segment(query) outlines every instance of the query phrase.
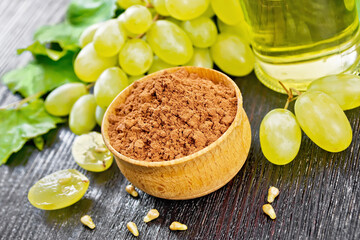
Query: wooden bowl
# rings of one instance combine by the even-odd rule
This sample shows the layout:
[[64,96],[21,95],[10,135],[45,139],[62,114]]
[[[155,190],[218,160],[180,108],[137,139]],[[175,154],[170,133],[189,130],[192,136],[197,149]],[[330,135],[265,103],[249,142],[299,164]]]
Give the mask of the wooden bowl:
[[196,73],[201,77],[209,79],[216,83],[220,82],[230,87],[235,89],[237,98],[237,112],[234,121],[223,135],[213,143],[201,150],[188,156],[173,160],[160,162],[148,162],[129,158],[116,151],[111,145],[108,133],[109,123],[108,121],[109,115],[114,113],[114,108],[124,102],[133,88],[133,84],[129,86],[116,97],[108,108],[104,116],[102,127],[102,133],[105,143],[108,148],[114,155],[118,166],[125,177],[136,187],[149,194],[160,198],[178,200],[191,199],[203,196],[212,192],[220,188],[230,181],[238,172],[243,165],[246,159],[250,148],[251,140],[251,131],[249,122],[246,114],[242,106],[242,97],[239,89],[235,83],[227,76],[215,70],[197,67],[178,67],[164,70],[148,75],[137,81],[142,81],[167,72],[174,72],[182,68],[186,69],[189,73]]

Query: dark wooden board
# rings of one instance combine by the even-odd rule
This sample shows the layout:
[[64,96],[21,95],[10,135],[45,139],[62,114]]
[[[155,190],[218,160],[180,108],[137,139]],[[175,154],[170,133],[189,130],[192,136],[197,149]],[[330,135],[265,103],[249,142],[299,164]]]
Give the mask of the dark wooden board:
[[[360,108],[346,112],[354,132],[353,142],[346,151],[335,154],[326,152],[320,149],[304,135],[300,153],[293,162],[285,166],[275,166],[268,162],[262,155],[259,143],[259,126],[264,115],[270,110],[285,105],[285,97],[266,88],[252,75],[235,80],[243,93],[245,109],[251,122],[253,140],[249,156],[244,166],[234,179],[218,191],[201,198],[185,201],[170,201],[159,199],[140,192],[139,199],[133,199],[123,190],[128,183],[114,164],[108,171],[101,173],[92,173],[80,169],[72,159],[70,149],[74,137],[65,124],[47,135],[45,148],[41,153],[28,143],[19,153],[12,156],[8,163],[0,167],[0,239],[134,239],[126,228],[126,223],[131,220],[138,224],[140,235],[139,239],[360,239]],[[31,43],[32,35],[36,28],[42,25],[59,22],[63,17],[69,0],[1,0],[0,5],[0,76],[10,70],[23,65],[30,59],[30,54],[16,56],[16,48],[23,47]],[[35,208],[27,201],[27,191],[40,178],[55,171],[74,167],[90,177],[91,184],[84,198],[74,205],[61,210],[43,211]],[[275,221],[271,220],[262,213],[261,207],[265,202],[267,191],[270,185],[277,186],[281,192],[274,204],[278,217]],[[5,87],[0,85],[0,106],[16,101],[19,97],[11,94]],[[150,208],[157,208],[162,216],[155,221],[145,225],[142,221],[143,217]],[[79,220],[83,214],[90,214],[98,226],[92,231],[82,226]],[[175,220],[188,224],[189,229],[184,232],[171,232],[168,225]]]

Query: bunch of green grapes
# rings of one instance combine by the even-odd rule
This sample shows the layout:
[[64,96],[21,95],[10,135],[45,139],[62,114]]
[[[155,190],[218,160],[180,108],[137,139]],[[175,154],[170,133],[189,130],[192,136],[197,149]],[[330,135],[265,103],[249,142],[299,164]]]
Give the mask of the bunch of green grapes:
[[224,72],[234,76],[243,76],[248,74],[253,70],[254,56],[250,46],[250,35],[239,5],[239,1],[228,0],[223,5],[223,1],[205,0],[184,1],[180,0],[117,0],[118,7],[124,10],[118,17],[104,22],[94,24],[86,29],[80,37],[79,42],[81,49],[74,62],[74,70],[77,76],[83,83],[69,83],[58,88],[49,94],[45,102],[46,110],[56,116],[69,116],[69,125],[71,130],[78,135],[89,133],[97,124],[101,126],[103,116],[107,108],[115,97],[130,84],[146,75],[167,68],[186,65],[213,68],[215,64]]
[[[344,110],[352,109],[360,106],[360,77],[352,74],[340,74],[317,79],[311,83],[306,92],[300,93],[297,97],[293,97],[292,93],[293,89],[288,90],[284,87],[289,95],[288,101],[284,109],[274,109],[267,114],[262,121],[260,127],[260,142],[263,154],[271,162],[278,165],[283,165],[292,161],[296,156],[300,148],[301,140],[301,128],[316,145],[325,150],[331,152],[339,152],[344,150],[351,144],[352,138],[352,130],[349,121],[345,115]],[[293,100],[296,100],[294,108],[295,110],[295,115],[287,109],[288,103]]]

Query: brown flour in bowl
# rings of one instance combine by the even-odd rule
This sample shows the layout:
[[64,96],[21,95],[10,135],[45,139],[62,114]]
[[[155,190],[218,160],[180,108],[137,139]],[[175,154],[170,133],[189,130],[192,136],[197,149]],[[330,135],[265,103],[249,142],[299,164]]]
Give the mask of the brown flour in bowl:
[[134,83],[134,87],[124,103],[115,108],[115,113],[109,116],[109,127],[108,131],[111,145],[120,153],[133,159],[153,162],[158,161],[167,161],[183,157],[199,151],[217,140],[228,128],[234,120],[237,109],[237,100],[235,90],[221,84],[216,84],[210,80],[201,78],[196,74],[190,74],[185,70],[180,70],[174,73],[165,73],[144,81]]

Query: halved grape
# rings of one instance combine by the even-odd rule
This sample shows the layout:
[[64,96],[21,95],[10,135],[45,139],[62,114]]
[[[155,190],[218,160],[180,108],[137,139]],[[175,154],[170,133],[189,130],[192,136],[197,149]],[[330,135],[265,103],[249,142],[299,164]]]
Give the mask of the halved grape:
[[148,71],[151,66],[153,59],[153,53],[151,47],[144,40],[140,39],[130,39],[125,45],[121,51],[119,55],[119,62],[121,67],[127,74],[132,75],[139,75],[143,74]]
[[95,33],[98,29],[103,23],[101,22],[102,23],[97,23],[90,26],[83,31],[81,35],[79,41],[81,49],[82,48],[83,48],[88,44],[93,41],[93,40]]
[[95,82],[103,71],[108,68],[117,65],[117,56],[109,57],[102,57],[95,51],[93,43],[89,43],[80,51],[75,60],[74,65],[74,70],[78,78],[86,82]]
[[308,91],[299,96],[295,103],[295,115],[302,129],[311,140],[320,147],[329,152],[339,152],[345,150],[350,144],[352,140],[352,130],[349,121],[337,102],[327,94],[319,91]]
[[94,95],[90,94],[88,94],[81,97],[76,101],[71,110],[69,118],[69,126],[72,132],[78,135],[86,133],[91,131],[96,125],[95,113],[96,107],[96,103]]
[[194,48],[194,52],[193,56],[189,62],[185,65],[192,66],[202,67],[209,68],[213,68],[213,62],[211,57],[210,52],[208,48]]
[[180,27],[173,23],[169,21],[165,20],[157,20],[152,26],[148,32],[146,38],[152,49],[157,56],[164,61],[170,64],[175,65],[182,65],[188,62],[191,58],[193,54],[193,50],[192,43],[190,39],[184,31]]
[[118,67],[113,67],[107,69],[101,74],[99,78],[96,82],[94,88],[94,93],[97,105],[103,108],[108,107],[115,97],[124,89],[129,85],[127,75]]
[[103,57],[109,57],[117,55],[124,44],[127,38],[126,33],[125,35],[124,31],[120,31],[119,23],[116,19],[112,19],[102,24],[96,32],[94,36],[93,42],[95,50],[97,54]]
[[99,106],[97,106],[95,112],[95,118],[97,123],[101,128],[103,118],[106,111],[106,107],[105,109]]
[[70,112],[72,107],[77,100],[82,96],[88,93],[87,87],[81,83],[67,83],[53,90],[46,98],[45,103],[45,107],[46,111],[52,115],[57,116],[67,116]]
[[157,56],[155,55],[153,59],[153,62],[149,70],[148,69],[148,74],[152,73],[165,69],[175,67],[175,65],[172,65],[167,63],[163,61]]
[[152,23],[152,17],[151,13],[146,7],[139,5],[135,5],[130,7],[123,13],[124,17],[123,25],[125,26],[126,30],[132,33],[137,34],[141,34],[146,32],[150,27]]
[[170,14],[167,9],[166,6],[166,0],[152,0],[152,3],[157,13],[158,13],[163,16],[169,16]]
[[225,23],[229,25],[234,25],[244,20],[242,9],[239,0],[227,0],[225,3],[224,0],[211,0],[211,4],[212,8],[219,19]]
[[201,15],[206,11],[209,5],[210,0],[194,0],[190,1],[176,0],[165,0],[166,2],[166,7],[171,16],[177,19],[182,20],[190,20],[200,16]]
[[47,210],[51,210],[60,209],[71,205],[75,203],[81,199],[86,192],[89,186],[89,182],[88,178],[76,170],[74,169],[67,169],[58,171],[44,177],[34,184],[30,189],[28,195],[28,199],[33,206],[40,209]]
[[218,36],[216,43],[211,47],[211,54],[212,58],[218,67],[225,72],[231,75],[236,76],[244,76],[250,73],[253,69],[255,60],[254,55],[252,51],[249,46],[245,43],[240,38],[235,35],[227,33],[223,33]]
[[342,109],[345,110],[352,109],[360,106],[360,77],[356,75],[350,74],[340,74],[336,75],[328,76],[315,80],[308,86],[308,91],[314,90],[318,90],[323,92],[327,94],[336,100]]
[[76,137],[72,146],[72,154],[76,163],[81,167],[88,171],[99,172],[107,170],[111,165],[113,161],[113,156],[110,151],[106,148],[101,134],[97,132],[89,132],[91,133],[81,135]]
[[267,114],[262,121],[260,127],[260,142],[262,151],[264,155],[268,160],[274,164],[281,165],[286,164],[290,162],[295,158],[298,153],[301,143],[301,130],[299,125],[295,117],[295,115],[288,110],[284,109],[274,109]]
[[195,19],[186,21],[182,23],[182,27],[188,35],[190,38],[192,42],[195,47],[204,48],[205,48],[209,47],[215,43],[217,36],[217,29],[215,23],[209,18],[204,17],[200,17]]

